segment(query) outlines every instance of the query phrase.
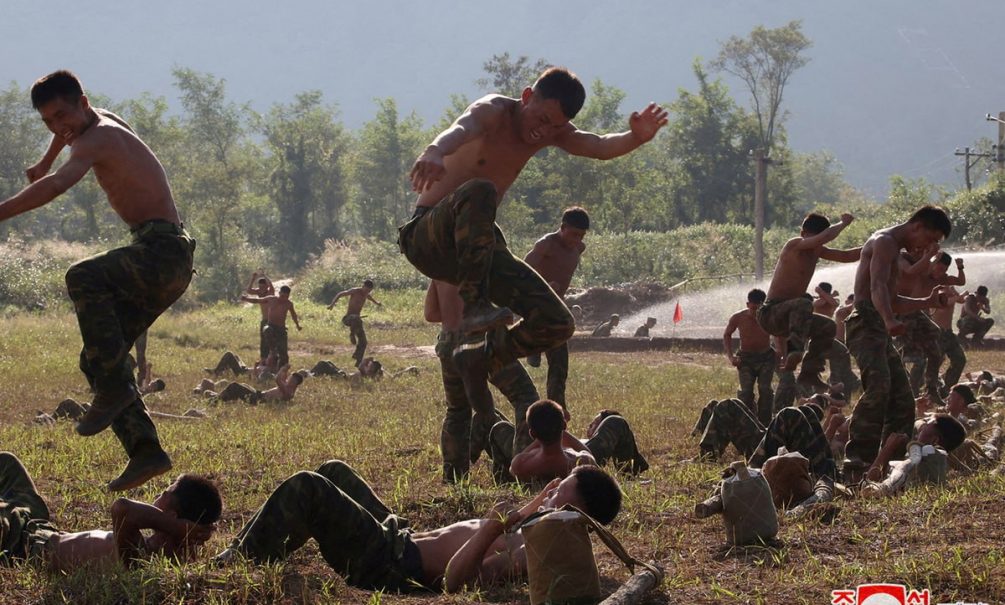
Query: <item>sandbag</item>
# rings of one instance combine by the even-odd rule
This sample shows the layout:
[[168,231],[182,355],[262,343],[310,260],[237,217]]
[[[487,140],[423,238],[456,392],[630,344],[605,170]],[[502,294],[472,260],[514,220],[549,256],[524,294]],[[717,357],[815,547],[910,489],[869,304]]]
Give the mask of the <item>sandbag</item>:
[[727,542],[732,545],[750,544],[768,540],[774,537],[778,530],[778,520],[769,484],[761,472],[755,469],[748,469],[743,462],[735,462],[732,466],[736,474],[723,480],[721,486],[723,513]]
[[764,462],[761,470],[770,487],[775,508],[787,508],[798,504],[813,494],[814,482],[809,469],[809,460],[799,452],[784,452],[782,447],[779,454],[770,458]]
[[589,533],[587,520],[579,512],[562,510],[549,513],[528,521],[521,528],[525,543],[528,569],[528,577],[531,605],[550,604],[593,604],[599,601],[601,596],[598,570]]

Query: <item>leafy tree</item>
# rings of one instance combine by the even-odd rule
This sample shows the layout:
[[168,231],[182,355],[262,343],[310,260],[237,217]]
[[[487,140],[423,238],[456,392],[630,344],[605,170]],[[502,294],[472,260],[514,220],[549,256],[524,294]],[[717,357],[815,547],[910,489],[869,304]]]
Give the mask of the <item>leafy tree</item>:
[[347,138],[339,121],[336,108],[323,105],[320,90],[301,93],[291,105],[275,105],[260,126],[272,155],[273,168],[270,177],[270,191],[279,213],[278,239],[276,245],[281,265],[292,268],[302,266],[311,252],[319,251],[325,239],[341,237],[337,217],[346,200],[345,183],[342,167],[343,157],[347,149]]
[[519,97],[523,89],[531,85],[542,71],[551,66],[549,62],[540,58],[534,61],[524,55],[512,60],[508,51],[500,55],[494,55],[482,65],[484,70],[489,76],[485,78],[481,78],[476,81],[477,85],[488,92],[493,92],[515,98]]

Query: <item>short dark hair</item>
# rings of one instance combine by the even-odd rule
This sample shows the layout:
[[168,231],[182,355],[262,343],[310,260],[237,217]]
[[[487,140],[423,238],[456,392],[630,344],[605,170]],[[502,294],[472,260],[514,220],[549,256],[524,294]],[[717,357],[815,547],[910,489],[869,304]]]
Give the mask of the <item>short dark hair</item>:
[[947,252],[942,251],[939,254],[936,262],[949,266],[951,264],[952,258]]
[[285,285],[280,288],[280,293],[289,293],[292,291],[291,290],[290,286],[286,285]]
[[581,207],[577,206],[573,206],[564,210],[562,217],[561,223],[578,229],[589,230],[590,226],[590,220],[587,211]]
[[72,103],[76,103],[84,93],[80,82],[76,75],[67,70],[58,70],[40,78],[33,83],[30,93],[33,108],[37,110],[44,105],[57,98],[61,98]]
[[258,279],[257,283],[262,285],[266,285],[268,282],[268,280],[266,278],[262,277]]
[[754,288],[748,292],[747,301],[751,303],[759,304],[763,303],[766,299],[766,294],[762,289]]
[[965,384],[957,384],[951,387],[950,391],[957,393],[961,396],[968,405],[977,402],[977,399],[973,391],[969,385]]
[[980,285],[976,290],[976,294],[979,296],[987,296],[988,292],[988,288],[984,285]]
[[295,372],[290,376],[290,380],[296,380],[296,384],[298,385],[302,384],[304,380],[304,376],[300,373],[299,372]]
[[947,414],[935,414],[935,422],[940,434],[940,444],[947,452],[951,452],[961,445],[966,438],[966,431],[964,427],[958,420]]
[[577,115],[584,103],[586,94],[584,86],[577,76],[566,68],[553,66],[544,71],[533,85],[532,90],[546,99],[554,99],[558,101],[565,116],[571,120]]
[[223,504],[218,488],[214,482],[204,476],[191,474],[183,474],[176,480],[174,489],[172,492],[175,511],[180,518],[204,525],[215,523],[221,516]]
[[819,286],[821,290],[829,294],[833,292],[833,285],[828,282],[820,282]]
[[803,220],[801,227],[802,230],[814,235],[819,234],[831,226],[829,219],[821,214],[815,213],[808,213]]
[[370,279],[365,279],[363,282],[363,286],[372,289],[374,286],[374,282]]
[[590,465],[583,465],[573,469],[570,475],[577,478],[576,488],[586,513],[602,524],[607,525],[616,517],[620,510],[622,501],[622,493],[616,480],[610,475],[598,467]]
[[951,222],[945,210],[940,207],[931,205],[925,205],[914,213],[907,222],[910,223],[920,222],[924,228],[941,232],[944,237],[949,237],[952,227]]
[[543,399],[536,402],[529,407],[527,413],[527,420],[528,426],[534,437],[544,444],[549,445],[560,441],[565,425],[563,409],[555,401]]

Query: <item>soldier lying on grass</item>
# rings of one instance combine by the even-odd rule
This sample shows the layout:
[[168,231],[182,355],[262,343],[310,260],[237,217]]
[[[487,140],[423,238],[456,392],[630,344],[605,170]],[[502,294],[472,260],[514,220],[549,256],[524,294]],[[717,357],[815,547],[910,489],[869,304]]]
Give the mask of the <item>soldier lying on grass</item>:
[[[216,486],[203,476],[182,474],[151,504],[120,498],[114,501],[110,509],[113,531],[95,530],[79,532],[61,532],[52,524],[48,507],[20,460],[13,453],[3,452],[0,456],[0,529],[0,563],[23,562],[47,566],[50,570],[70,572],[85,564],[121,560],[125,565],[154,554],[161,554],[183,561],[191,559],[199,547],[211,537],[222,510],[222,500]],[[150,537],[144,537],[141,530],[154,530]]]
[[483,519],[470,519],[429,531],[415,532],[405,528],[406,522],[392,513],[354,469],[342,461],[334,460],[321,465],[316,472],[300,471],[280,484],[227,548],[215,558],[223,565],[242,555],[257,564],[282,560],[314,538],[326,562],[352,586],[372,590],[406,591],[427,588],[456,592],[467,586],[482,585],[526,576],[527,560],[521,531],[511,531],[522,519],[542,508],[559,508],[570,503],[602,523],[610,523],[620,510],[622,493],[615,479],[595,466],[578,466],[566,479],[553,481],[519,511],[500,503],[493,507]]

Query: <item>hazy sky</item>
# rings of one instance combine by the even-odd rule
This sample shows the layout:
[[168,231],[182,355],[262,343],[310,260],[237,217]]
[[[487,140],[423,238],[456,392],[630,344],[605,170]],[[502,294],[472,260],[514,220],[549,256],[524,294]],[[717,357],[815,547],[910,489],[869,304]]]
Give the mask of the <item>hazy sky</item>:
[[[180,65],[226,78],[230,98],[263,110],[275,102],[289,102],[298,91],[319,89],[341,108],[345,123],[353,129],[374,115],[374,98],[394,96],[403,112],[415,111],[429,122],[439,119],[453,92],[476,96],[482,63],[494,54],[509,51],[569,66],[587,81],[598,78],[627,91],[626,113],[650,101],[672,101],[680,87],[695,88],[690,66],[696,56],[711,58],[729,35],[746,35],[754,25],[778,26],[802,18],[806,35],[813,40],[809,64],[793,76],[786,100],[791,145],[799,151],[830,150],[845,164],[850,182],[883,195],[889,175],[921,176],[958,187],[962,181],[953,149],[998,132],[982,116],[1005,108],[1005,90],[995,41],[1005,22],[1005,1],[845,0],[827,3],[800,0],[576,1],[516,0],[503,4],[472,0],[387,1],[291,0],[282,3],[257,0],[189,0],[80,3],[66,0],[3,0],[0,9],[0,82],[15,81],[23,87],[45,72],[65,66],[77,72],[88,88],[119,100],[149,91],[178,105],[170,70]],[[748,101],[738,82],[727,80],[740,103]]]

